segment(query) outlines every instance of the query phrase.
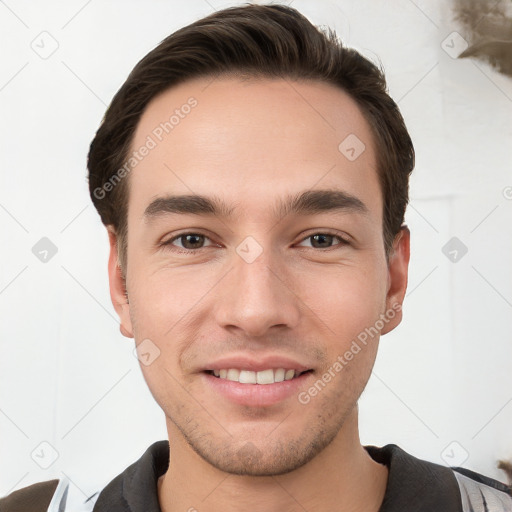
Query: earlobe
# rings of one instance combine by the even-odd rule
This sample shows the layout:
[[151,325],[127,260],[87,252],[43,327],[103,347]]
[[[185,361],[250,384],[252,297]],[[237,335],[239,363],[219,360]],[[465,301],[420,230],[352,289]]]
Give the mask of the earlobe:
[[125,279],[123,277],[119,262],[117,244],[117,237],[114,228],[108,225],[107,229],[109,238],[110,248],[108,267],[110,295],[112,303],[120,319],[120,331],[124,337],[134,338],[133,334],[129,308],[130,308],[127,296]]
[[410,232],[407,226],[403,225],[400,231],[396,236],[393,245],[393,250],[390,256],[388,266],[388,289],[386,299],[386,316],[390,318],[381,332],[381,334],[386,334],[395,328],[402,321],[402,304],[406,293],[408,278],[408,268],[410,256]]

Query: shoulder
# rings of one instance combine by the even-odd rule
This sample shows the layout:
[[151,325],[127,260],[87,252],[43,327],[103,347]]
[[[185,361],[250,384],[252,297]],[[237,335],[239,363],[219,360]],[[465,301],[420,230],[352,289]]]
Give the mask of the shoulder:
[[37,483],[15,491],[4,497],[0,498],[0,512],[98,512],[103,511],[114,512],[125,512],[133,509],[133,505],[141,507],[146,511],[155,511],[159,510],[156,482],[159,476],[164,473],[168,466],[169,456],[169,444],[167,440],[154,442],[136,462],[127,467],[124,471],[108,482],[92,487],[96,491],[91,496],[87,496],[74,485],[70,485],[70,481],[67,477]]
[[82,495],[74,494],[70,489],[70,482],[68,478],[63,478],[39,482],[28,486],[15,491],[5,496],[0,498],[0,512],[65,512],[69,511],[76,512],[92,512],[97,494],[85,499]]
[[489,512],[512,512],[512,489],[503,483],[489,477],[461,467],[453,467],[451,468],[456,479],[461,493],[462,507],[462,511]]
[[512,512],[512,495],[511,488],[505,484],[489,477],[461,467],[454,467],[442,465],[415,457],[395,444],[389,444],[383,447],[367,446],[365,447],[372,458],[378,462],[387,465],[389,469],[388,485],[386,491],[383,510],[387,512],[393,510],[419,510],[423,511],[442,510],[446,512]]
[[36,483],[15,491],[0,499],[0,510],[3,512],[17,512],[21,511],[32,512],[59,512],[61,503],[66,501],[68,486],[69,483],[56,479]]

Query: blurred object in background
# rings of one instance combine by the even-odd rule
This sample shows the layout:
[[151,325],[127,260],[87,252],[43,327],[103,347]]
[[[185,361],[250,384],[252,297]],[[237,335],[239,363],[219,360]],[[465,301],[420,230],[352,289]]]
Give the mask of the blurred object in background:
[[512,490],[512,462],[503,460],[499,460],[498,463],[497,467],[505,472],[507,476],[509,486]]
[[470,46],[460,54],[458,58],[475,57],[488,63],[499,72],[512,77],[512,2],[507,0],[454,0],[454,8],[455,20],[462,25],[462,34]]

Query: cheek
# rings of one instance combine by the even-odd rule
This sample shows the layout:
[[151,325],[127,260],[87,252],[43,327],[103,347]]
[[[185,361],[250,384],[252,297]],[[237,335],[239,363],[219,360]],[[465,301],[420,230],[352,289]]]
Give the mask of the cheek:
[[189,324],[200,305],[205,293],[213,287],[215,283],[214,278],[209,281],[206,275],[204,279],[189,273],[173,269],[168,271],[155,273],[151,276],[140,276],[132,286],[134,290],[133,298],[130,302],[138,336],[161,338],[172,335],[172,330],[179,331]]
[[136,343],[142,345],[144,351],[149,353],[152,360],[150,364],[144,364],[148,361],[139,355],[140,365],[145,379],[153,392],[158,390],[162,382],[167,382],[172,386],[174,376],[178,381],[184,378],[180,364],[180,357],[195,340],[199,329],[198,314],[204,309],[205,293],[215,282],[209,283],[203,279],[191,278],[190,273],[175,270],[157,273],[151,276],[141,276],[132,281],[132,295],[130,301],[130,312]]
[[301,276],[299,289],[296,294],[302,298],[305,305],[304,311],[311,316],[311,321],[318,323],[319,319],[329,337],[333,336],[344,343],[356,336],[364,329],[374,324],[385,308],[386,288],[386,274],[384,268],[372,266],[362,267],[345,267],[326,269],[322,272]]

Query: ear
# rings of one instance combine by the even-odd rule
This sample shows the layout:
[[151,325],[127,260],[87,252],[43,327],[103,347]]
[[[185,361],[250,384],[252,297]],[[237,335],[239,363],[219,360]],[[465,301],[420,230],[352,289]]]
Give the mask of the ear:
[[406,291],[408,279],[408,267],[410,256],[410,232],[407,226],[403,225],[400,231],[395,238],[392,251],[390,255],[388,266],[388,289],[386,297],[386,311],[395,311],[394,316],[386,324],[380,334],[386,334],[395,328],[402,321],[402,305]]
[[130,315],[130,308],[126,294],[126,287],[119,263],[117,243],[117,237],[112,226],[107,227],[110,245],[110,251],[108,264],[109,284],[111,300],[114,307],[120,319],[120,331],[125,337],[134,338]]

